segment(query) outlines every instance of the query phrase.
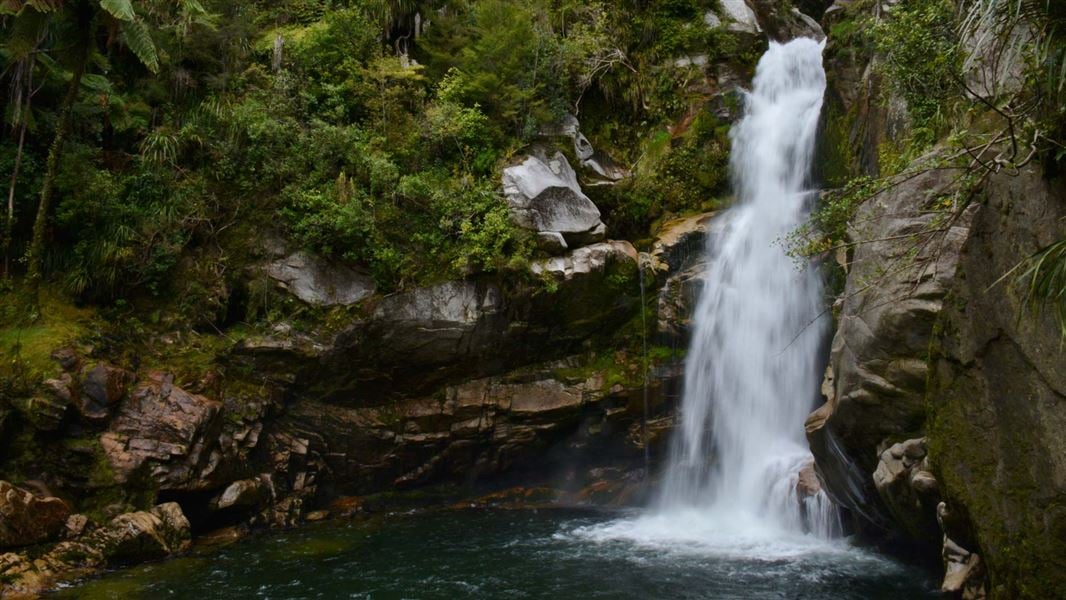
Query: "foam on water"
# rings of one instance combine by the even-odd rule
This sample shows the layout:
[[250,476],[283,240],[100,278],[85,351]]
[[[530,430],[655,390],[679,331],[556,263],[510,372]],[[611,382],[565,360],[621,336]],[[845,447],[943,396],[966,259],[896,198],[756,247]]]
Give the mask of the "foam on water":
[[772,42],[758,65],[751,92],[745,94],[745,115],[732,129],[731,167],[738,203],[724,217],[723,233],[708,237],[709,272],[694,314],[694,334],[688,353],[679,427],[658,502],[648,515],[574,532],[590,540],[626,539],[639,544],[753,558],[781,559],[804,553],[842,551],[846,546],[831,540],[841,532],[837,511],[824,493],[804,497],[797,488],[799,471],[812,460],[803,431],[804,419],[815,403],[820,380],[818,356],[826,329],[821,281],[814,267],[798,268],[780,241],[806,219],[810,205],[809,178],[825,84],[822,56],[823,44],[802,37],[783,45]]

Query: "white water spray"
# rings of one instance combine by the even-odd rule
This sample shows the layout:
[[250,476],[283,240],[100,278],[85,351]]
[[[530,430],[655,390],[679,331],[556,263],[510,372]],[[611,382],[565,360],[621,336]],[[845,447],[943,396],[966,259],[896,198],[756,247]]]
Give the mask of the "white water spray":
[[825,80],[821,54],[824,45],[803,37],[784,44],[772,43],[758,64],[752,91],[746,94],[745,117],[732,129],[732,168],[738,204],[725,215],[725,229],[707,243],[710,268],[694,317],[695,329],[686,362],[685,386],[675,447],[655,514],[583,533],[598,539],[627,538],[643,543],[668,546],[691,545],[718,553],[780,557],[806,551],[838,533],[840,520],[824,492],[802,498],[797,489],[799,470],[812,460],[804,437],[803,422],[813,405],[819,382],[817,358],[825,330],[821,283],[815,268],[799,269],[782,246],[782,239],[806,219],[811,193],[807,189]]
[[817,356],[823,332],[821,283],[814,268],[799,269],[782,248],[781,239],[805,220],[810,193],[804,188],[808,182],[825,82],[821,58],[822,44],[802,38],[783,45],[773,43],[758,64],[752,92],[746,95],[746,116],[732,129],[732,168],[739,205],[728,213],[725,232],[707,244],[711,268],[694,316],[695,329],[687,360],[680,429],[660,504],[663,510],[701,508],[725,520],[759,522],[762,526],[791,531],[806,529],[823,537],[831,534],[825,498],[810,497],[805,508],[796,491],[797,473],[811,459],[801,427],[818,390]]

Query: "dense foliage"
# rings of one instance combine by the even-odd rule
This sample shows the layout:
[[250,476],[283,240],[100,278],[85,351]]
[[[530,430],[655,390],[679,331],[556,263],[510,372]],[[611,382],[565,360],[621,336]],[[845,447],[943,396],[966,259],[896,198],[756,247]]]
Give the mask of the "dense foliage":
[[696,208],[724,192],[725,130],[714,118],[700,117],[678,144],[664,128],[690,110],[691,82],[700,68],[674,66],[677,56],[698,52],[715,59],[735,51],[731,40],[702,23],[711,0],[608,3],[561,0],[454,0],[430,2],[295,0],[272,2],[70,0],[7,2],[2,5],[4,79],[9,91],[0,163],[12,175],[4,249],[8,275],[34,268],[36,250],[43,275],[81,299],[104,303],[181,296],[189,309],[226,312],[225,301],[211,295],[233,283],[263,237],[274,236],[369,270],[384,290],[472,272],[493,272],[521,266],[533,253],[529,238],[511,225],[498,190],[499,170],[511,156],[566,113],[579,113],[592,138],[644,175],[605,196],[607,220],[622,235],[642,236],[662,213]]

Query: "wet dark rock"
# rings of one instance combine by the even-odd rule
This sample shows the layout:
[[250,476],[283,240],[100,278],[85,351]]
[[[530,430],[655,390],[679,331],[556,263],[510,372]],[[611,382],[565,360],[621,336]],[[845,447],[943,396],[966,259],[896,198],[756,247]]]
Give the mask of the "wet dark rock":
[[929,444],[930,454],[945,500],[955,513],[966,516],[969,532],[948,534],[969,551],[978,552],[993,584],[988,591],[996,598],[1052,598],[1066,588],[1066,366],[1066,347],[1050,311],[1036,313],[1026,306],[1018,283],[1009,280],[996,282],[1026,257],[1066,236],[1066,185],[1060,180],[1049,182],[1039,168],[1032,165],[1015,174],[1005,171],[989,178],[982,190],[986,198],[974,216],[969,236],[961,252],[959,270],[966,276],[955,279],[943,309],[931,350]]
[[921,432],[926,415],[925,386],[928,369],[926,359],[934,325],[957,270],[959,255],[973,211],[969,210],[945,229],[935,224],[936,212],[924,208],[955,189],[953,176],[941,171],[928,171],[901,182],[867,201],[860,208],[849,231],[850,239],[864,242],[855,247],[831,352],[832,388],[826,403],[812,414],[807,423],[807,436],[828,492],[836,501],[882,525],[888,525],[883,505],[870,477],[877,466],[879,446],[890,437]]

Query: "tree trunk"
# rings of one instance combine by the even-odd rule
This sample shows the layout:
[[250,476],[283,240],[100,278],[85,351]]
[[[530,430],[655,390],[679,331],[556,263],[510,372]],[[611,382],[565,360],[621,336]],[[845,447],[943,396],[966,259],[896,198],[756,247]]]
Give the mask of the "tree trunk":
[[[14,201],[17,181],[21,163],[27,126],[25,114],[20,127],[19,140],[9,190],[5,226],[3,238],[4,270],[4,278],[11,278],[10,256],[14,232]],[[29,108],[29,104],[27,100],[27,113]]]
[[34,223],[31,243],[27,253],[27,280],[29,288],[29,299],[31,303],[31,317],[36,318],[39,314],[39,289],[42,276],[42,259],[48,215],[54,194],[54,182],[64,143],[71,126],[72,110],[80,91],[80,83],[85,70],[89,52],[89,47],[87,42],[83,54],[79,59],[62,105],[61,111],[54,138],[49,150],[39,204]]

